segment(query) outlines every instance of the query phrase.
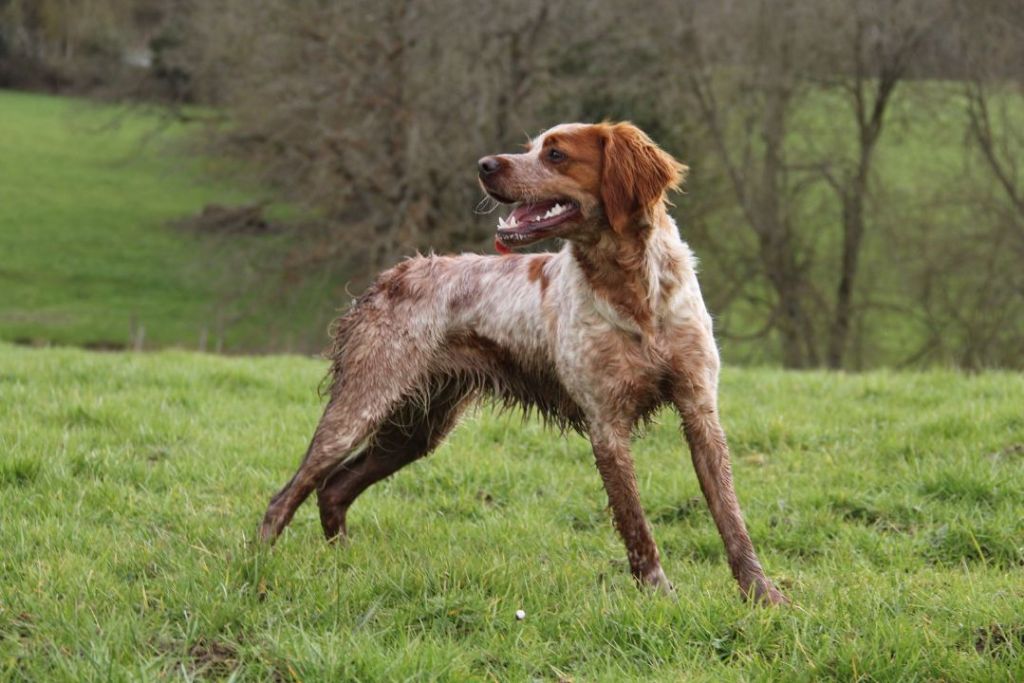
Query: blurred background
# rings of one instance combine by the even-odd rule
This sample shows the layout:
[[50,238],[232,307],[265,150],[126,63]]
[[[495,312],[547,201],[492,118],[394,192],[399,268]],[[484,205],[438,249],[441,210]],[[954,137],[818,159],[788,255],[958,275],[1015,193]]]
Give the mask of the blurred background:
[[476,158],[512,149],[555,122],[631,119],[691,168],[686,194],[675,196],[673,214],[701,261],[700,276],[727,362],[857,370],[882,367],[1024,368],[1024,3],[1020,0],[840,0],[473,2],[466,0],[0,0],[0,339],[29,345],[70,344],[100,349],[182,347],[225,352],[315,352],[324,345],[326,324],[378,271],[417,251],[491,251],[496,215],[477,215]]

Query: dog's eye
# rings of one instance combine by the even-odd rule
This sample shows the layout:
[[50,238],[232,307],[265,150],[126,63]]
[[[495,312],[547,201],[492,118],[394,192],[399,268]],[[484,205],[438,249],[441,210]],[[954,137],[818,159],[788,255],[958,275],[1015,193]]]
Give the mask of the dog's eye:
[[547,153],[547,157],[551,162],[556,163],[560,162],[566,159],[567,157],[564,153],[555,148],[551,148]]

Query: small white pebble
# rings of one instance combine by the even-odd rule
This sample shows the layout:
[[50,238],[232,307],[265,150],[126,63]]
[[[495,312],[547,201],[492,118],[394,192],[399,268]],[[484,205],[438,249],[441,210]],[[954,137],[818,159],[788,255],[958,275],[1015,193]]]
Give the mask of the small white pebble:
[[515,616],[517,620],[521,620],[525,619],[526,615],[525,611],[521,609],[520,609],[515,612]]

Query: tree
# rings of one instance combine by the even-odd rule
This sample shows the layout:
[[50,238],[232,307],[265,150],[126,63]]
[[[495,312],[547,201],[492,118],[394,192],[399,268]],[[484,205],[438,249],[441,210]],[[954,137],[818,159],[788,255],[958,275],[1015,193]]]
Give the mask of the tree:
[[[856,310],[861,254],[870,222],[866,210],[871,193],[873,161],[896,88],[907,75],[936,18],[921,21],[921,4],[906,0],[854,3],[806,3],[793,0],[762,0],[755,5],[728,5],[716,15],[690,17],[690,30],[680,55],[695,108],[702,115],[707,136],[714,141],[712,154],[735,198],[737,217],[754,235],[757,261],[729,269],[745,280],[746,297],[764,322],[754,335],[778,334],[783,362],[787,367],[844,367]],[[822,182],[834,193],[837,208],[837,242],[821,238],[824,208],[809,216],[807,206],[820,204],[818,184]],[[839,118],[823,122],[808,120],[802,113],[821,110]],[[744,35],[746,40],[723,40],[723,32]]]
[[[571,78],[555,83],[552,72],[580,42],[601,31],[602,24],[591,17],[587,30],[574,32],[571,41],[558,28],[571,20],[571,9],[540,1],[478,5],[446,0],[426,5],[405,0],[283,3],[270,0],[229,0],[223,3],[193,5],[192,31],[180,57],[208,100],[217,102],[230,117],[230,125],[210,128],[215,147],[246,159],[270,183],[301,204],[314,207],[322,225],[289,258],[297,269],[330,263],[361,270],[362,277],[418,248],[458,249],[489,240],[492,225],[482,228],[470,210],[483,197],[473,181],[476,159],[486,152],[510,148],[554,118],[574,118],[580,105]],[[451,28],[458,27],[458,40],[452,40]]]
[[[673,2],[657,0],[631,7],[609,1],[467,3],[461,0],[416,3],[409,0],[226,0],[216,3],[176,0],[159,60],[206,108],[175,111],[208,122],[202,150],[236,159],[304,213],[284,254],[277,256],[288,284],[312,272],[358,287],[376,271],[417,250],[488,248],[495,219],[469,213],[481,196],[472,170],[479,155],[511,147],[553,123],[569,120],[632,119],[691,167],[688,190],[674,211],[702,259],[705,292],[729,352],[741,344],[746,359],[802,367],[857,368],[899,360],[953,360],[973,365],[1006,361],[1010,327],[993,322],[1016,309],[1013,277],[995,278],[1019,229],[1019,155],[988,73],[966,92],[966,134],[978,166],[965,176],[972,182],[993,178],[999,191],[974,192],[971,206],[982,207],[976,225],[948,221],[937,171],[914,184],[915,198],[894,195],[877,166],[891,132],[928,128],[922,93],[935,93],[934,111],[959,104],[947,88],[907,81],[925,78],[967,78],[966,47],[1020,45],[1016,36],[994,34],[962,0],[866,0],[862,2],[783,0]],[[878,355],[891,320],[911,330],[902,350]],[[1016,0],[985,0],[1005,25]],[[1012,60],[987,59],[1003,78],[1014,71]],[[968,229],[985,237],[958,251]]]
[[829,186],[836,194],[841,206],[841,244],[838,282],[835,287],[835,301],[829,325],[825,361],[829,368],[841,368],[848,347],[862,246],[867,227],[865,207],[869,194],[874,155],[882,134],[895,90],[908,73],[916,53],[937,21],[935,16],[922,15],[920,4],[904,0],[854,3],[838,20],[846,20],[848,25],[839,28],[840,47],[849,49],[848,56],[836,55],[835,75],[824,78],[825,86],[837,87],[845,94],[855,123],[856,141],[852,158],[843,160],[842,155],[821,162],[821,171]]
[[[818,364],[815,329],[808,306],[812,287],[808,274],[810,253],[796,227],[790,206],[804,186],[790,184],[791,163],[787,143],[789,117],[795,105],[805,95],[806,83],[802,81],[799,43],[802,9],[798,2],[761,2],[752,10],[737,4],[717,15],[686,17],[688,31],[680,56],[689,91],[702,118],[715,155],[734,198],[739,216],[755,236],[756,262],[747,262],[760,271],[740,273],[740,282],[754,282],[759,275],[773,294],[761,333],[779,332],[783,364],[795,368]],[[727,26],[750,39],[743,41],[724,41],[719,38]],[[746,292],[755,304],[766,303],[756,285]]]

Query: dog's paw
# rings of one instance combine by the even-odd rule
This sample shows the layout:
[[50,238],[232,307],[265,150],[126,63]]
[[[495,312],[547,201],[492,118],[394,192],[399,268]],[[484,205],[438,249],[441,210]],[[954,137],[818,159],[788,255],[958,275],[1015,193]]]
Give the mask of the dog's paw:
[[268,546],[273,545],[283,530],[284,526],[279,517],[269,508],[259,528],[258,535],[259,541]]
[[753,581],[748,590],[744,593],[746,598],[759,605],[769,606],[790,604],[790,600],[779,591],[769,579],[762,577]]
[[675,596],[675,589],[660,566],[658,566],[643,576],[640,582],[642,586],[660,594],[670,596]]
[[272,525],[264,522],[259,526],[258,537],[260,542],[266,545],[273,545],[278,535],[274,530]]

